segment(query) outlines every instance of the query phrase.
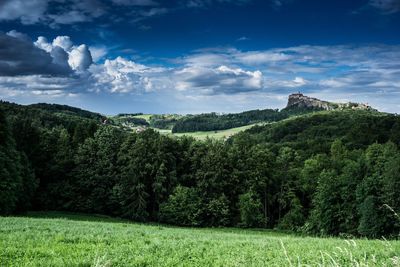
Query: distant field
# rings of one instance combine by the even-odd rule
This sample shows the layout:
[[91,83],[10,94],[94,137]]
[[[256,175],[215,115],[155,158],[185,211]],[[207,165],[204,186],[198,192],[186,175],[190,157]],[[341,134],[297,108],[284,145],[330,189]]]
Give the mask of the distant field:
[[152,114],[145,114],[141,115],[137,115],[133,117],[138,118],[145,119],[148,123],[150,120],[150,116],[151,118]]
[[205,140],[208,136],[209,138],[222,139],[227,138],[233,135],[246,130],[256,125],[262,125],[259,123],[255,124],[253,124],[235,128],[227,129],[228,130],[210,131],[200,131],[196,132],[180,133],[176,133],[172,134],[170,130],[165,130],[155,129],[157,130],[161,133],[166,134],[177,136],[190,136],[200,140]]
[[28,217],[0,217],[0,266],[400,266],[400,241],[371,240],[303,237],[270,231],[237,229],[233,228],[198,229],[139,224],[105,217],[101,217],[56,213],[33,213]]

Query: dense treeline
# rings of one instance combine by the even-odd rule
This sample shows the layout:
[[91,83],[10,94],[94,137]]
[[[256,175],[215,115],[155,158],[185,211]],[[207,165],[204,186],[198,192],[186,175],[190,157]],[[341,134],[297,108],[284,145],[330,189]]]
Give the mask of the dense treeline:
[[261,122],[273,122],[285,119],[293,115],[297,115],[317,111],[316,109],[305,109],[293,107],[289,109],[284,109],[280,111],[276,109],[255,110],[247,111],[240,113],[222,114],[210,113],[195,115],[189,115],[176,122],[172,129],[172,133],[179,133],[201,131],[212,131],[229,129]]
[[33,104],[28,107],[30,107],[52,112],[53,113],[62,113],[72,115],[74,115],[86,118],[98,120],[102,120],[106,118],[101,114],[92,112],[69,106],[65,105],[53,104],[41,103],[37,103],[39,104]]
[[183,116],[175,114],[165,115],[155,115],[157,114],[150,116],[150,126],[154,128],[163,129],[172,129],[174,126],[182,117]]
[[91,124],[95,121],[72,116],[57,117],[44,111],[36,112],[37,117],[28,116],[23,106],[4,106],[0,116],[0,213],[7,214],[31,209],[44,210],[61,210],[108,214],[140,221],[158,221],[179,225],[202,226],[230,226],[279,228],[310,233],[340,235],[347,234],[374,237],[399,235],[400,224],[393,211],[400,211],[400,118],[393,115],[363,111],[321,112],[251,129],[225,141],[210,140],[198,141],[188,137],[174,138],[162,135],[150,129],[140,133],[130,133],[108,125]]
[[149,126],[149,124],[145,119],[141,118],[133,117],[128,115],[126,116],[118,116],[111,118],[107,119],[107,124],[117,125],[126,126],[136,127],[137,126]]

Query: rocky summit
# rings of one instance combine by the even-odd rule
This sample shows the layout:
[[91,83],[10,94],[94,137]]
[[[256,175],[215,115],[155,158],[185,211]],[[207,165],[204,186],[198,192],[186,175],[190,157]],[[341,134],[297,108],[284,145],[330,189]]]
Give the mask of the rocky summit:
[[361,103],[354,103],[350,102],[346,103],[336,103],[325,101],[315,98],[303,95],[303,94],[299,92],[289,95],[288,101],[286,109],[297,108],[315,109],[320,110],[331,110],[340,109],[338,110],[347,109],[356,109],[371,110],[375,110],[367,104]]

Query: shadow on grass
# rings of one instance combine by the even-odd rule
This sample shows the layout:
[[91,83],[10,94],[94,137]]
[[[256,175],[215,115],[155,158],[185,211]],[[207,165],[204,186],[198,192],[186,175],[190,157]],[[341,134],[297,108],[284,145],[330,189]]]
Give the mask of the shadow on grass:
[[133,223],[132,221],[125,219],[117,218],[99,214],[89,214],[72,212],[62,211],[30,211],[25,214],[21,214],[20,217],[38,218],[49,219],[63,219],[77,221],[84,221],[99,222],[122,223]]
[[73,212],[61,211],[31,211],[24,214],[20,214],[18,217],[32,218],[45,219],[62,219],[74,221],[99,222],[112,223],[116,223],[131,224],[153,226],[161,228],[172,228],[179,229],[209,231],[215,231],[227,233],[234,233],[241,234],[245,233],[252,234],[271,234],[278,237],[291,235],[292,236],[305,236],[307,235],[292,232],[272,229],[254,228],[223,227],[197,227],[183,226],[171,225],[155,222],[149,222],[143,223],[121,218],[111,217],[106,215],[96,214],[90,214]]

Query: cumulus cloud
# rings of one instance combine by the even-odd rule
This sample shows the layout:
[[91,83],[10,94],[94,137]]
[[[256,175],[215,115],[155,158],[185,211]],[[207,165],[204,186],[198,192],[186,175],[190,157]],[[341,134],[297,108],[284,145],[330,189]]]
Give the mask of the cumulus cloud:
[[[168,59],[168,67],[148,65],[121,57],[111,59],[105,57],[108,48],[74,44],[68,36],[59,36],[49,41],[41,36],[34,42],[27,36],[16,31],[11,31],[6,34],[0,33],[0,96],[28,95],[45,97],[66,96],[76,95],[83,92],[90,93],[158,95],[166,94],[196,101],[204,101],[223,97],[231,99],[255,99],[261,95],[282,97],[297,90],[324,98],[339,99],[346,95],[357,97],[368,95],[382,99],[386,96],[394,97],[400,95],[400,46],[377,45],[363,46],[299,46],[258,51],[242,51],[232,48],[214,48],[198,50],[180,58]],[[160,59],[161,66],[164,59]]]
[[[3,76],[32,75],[38,74],[49,75],[67,75],[71,73],[71,68],[64,63],[61,58],[55,58],[50,54],[45,51],[34,46],[33,43],[25,38],[21,38],[21,35],[17,35],[15,31],[9,34],[0,33],[0,75]],[[54,56],[65,56],[58,52],[54,52]]]
[[151,77],[155,76],[166,71],[164,68],[151,68],[120,57],[113,60],[106,60],[103,65],[94,66],[90,69],[93,74],[93,77],[96,81],[96,86],[93,90],[106,90],[113,93],[121,93],[136,92],[134,93],[149,91],[153,91],[153,82]]
[[103,46],[90,46],[89,48],[92,58],[94,62],[97,62],[102,59],[107,55],[108,51],[107,47]]
[[87,70],[92,63],[92,58],[88,47],[84,44],[81,45],[75,48],[73,48],[69,54],[68,62],[72,69],[79,71],[83,71]]
[[52,44],[53,48],[54,46],[58,46],[60,47],[66,51],[70,51],[72,48],[73,44],[69,36],[58,36],[53,40]]
[[37,47],[51,54],[57,62],[65,59],[66,58],[69,65],[73,70],[78,71],[86,71],[93,62],[93,60],[90,51],[87,45],[83,44],[78,46],[74,46],[69,36],[58,36],[54,39],[52,43],[49,43],[45,37],[40,36],[34,43]]
[[49,53],[50,53],[53,47],[48,41],[47,38],[43,37],[44,36],[39,36],[35,42],[34,43],[35,46]]

